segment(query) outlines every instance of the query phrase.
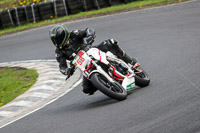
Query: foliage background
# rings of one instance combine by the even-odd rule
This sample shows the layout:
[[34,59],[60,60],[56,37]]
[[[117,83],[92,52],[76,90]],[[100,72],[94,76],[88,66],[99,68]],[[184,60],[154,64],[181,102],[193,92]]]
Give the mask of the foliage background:
[[0,0],[0,11],[9,9],[20,6],[24,5],[28,5],[32,3],[36,3],[48,1],[46,0]]

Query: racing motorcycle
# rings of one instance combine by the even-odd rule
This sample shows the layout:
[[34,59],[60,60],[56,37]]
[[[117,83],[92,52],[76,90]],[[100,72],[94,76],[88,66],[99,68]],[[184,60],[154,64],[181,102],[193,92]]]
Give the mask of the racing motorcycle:
[[74,60],[71,61],[72,66],[80,69],[85,77],[92,82],[93,85],[100,91],[109,97],[118,100],[124,100],[127,98],[128,92],[134,90],[135,86],[144,87],[149,85],[150,81],[150,79],[145,71],[139,66],[135,66],[135,68],[130,64],[125,63],[124,61],[120,59],[109,51],[106,53],[97,48],[91,47],[90,46],[89,50],[80,50],[77,54],[73,53]]

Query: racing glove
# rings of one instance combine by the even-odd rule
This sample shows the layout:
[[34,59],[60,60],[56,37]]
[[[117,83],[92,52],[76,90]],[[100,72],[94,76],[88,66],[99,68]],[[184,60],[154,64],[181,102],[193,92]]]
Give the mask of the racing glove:
[[60,69],[60,71],[62,74],[67,76],[70,75],[70,76],[73,75],[74,71],[74,69],[72,68],[67,68],[65,69]]
[[66,71],[66,76],[67,76],[65,80],[66,80],[71,76],[72,76],[75,70],[73,66],[72,68],[67,68]]
[[87,28],[86,30],[86,34],[87,40],[86,38],[87,43],[91,45],[93,43],[96,36],[95,34],[95,30],[91,28]]
[[92,36],[89,36],[86,40],[88,44],[92,45],[92,44],[94,41],[95,35],[90,35]]
[[92,28],[87,28],[86,31],[86,36],[88,37],[94,35],[95,35],[95,30]]

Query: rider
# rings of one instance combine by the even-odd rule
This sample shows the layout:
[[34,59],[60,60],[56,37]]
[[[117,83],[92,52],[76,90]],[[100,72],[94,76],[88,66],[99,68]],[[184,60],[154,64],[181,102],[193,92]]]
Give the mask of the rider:
[[[60,24],[55,26],[50,30],[49,35],[53,43],[56,47],[55,54],[56,52],[56,58],[59,64],[60,72],[65,75],[70,76],[72,75],[74,71],[74,67],[68,67],[66,61],[67,60],[73,60],[73,58],[72,54],[75,53],[77,54],[80,50],[84,50],[93,43],[95,37],[95,31],[91,28],[87,28],[83,31],[79,30],[74,30],[70,32],[68,30],[64,25]],[[134,65],[138,64],[135,62],[137,62],[135,58],[132,58],[127,55],[119,46],[117,41],[113,39],[108,39],[96,46],[92,46],[98,48],[102,51],[105,52],[109,51],[116,55],[119,58],[123,60],[127,63],[129,63],[134,66]],[[87,94],[91,95],[97,90],[93,86],[90,81],[83,77],[83,85],[82,83],[83,88],[83,92]],[[84,44],[84,38],[87,38],[87,41],[89,45]]]

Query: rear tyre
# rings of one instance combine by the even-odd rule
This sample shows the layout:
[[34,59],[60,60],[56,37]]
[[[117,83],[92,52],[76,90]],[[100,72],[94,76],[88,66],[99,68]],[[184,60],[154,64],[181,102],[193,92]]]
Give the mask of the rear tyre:
[[100,91],[106,95],[114,99],[121,101],[126,99],[127,97],[127,91],[117,82],[112,83],[102,75],[98,73],[93,73],[91,76],[91,81],[94,86]]
[[150,78],[149,78],[147,73],[145,73],[147,72],[142,69],[142,72],[135,75],[135,84],[140,87],[144,87],[149,85],[150,83]]

